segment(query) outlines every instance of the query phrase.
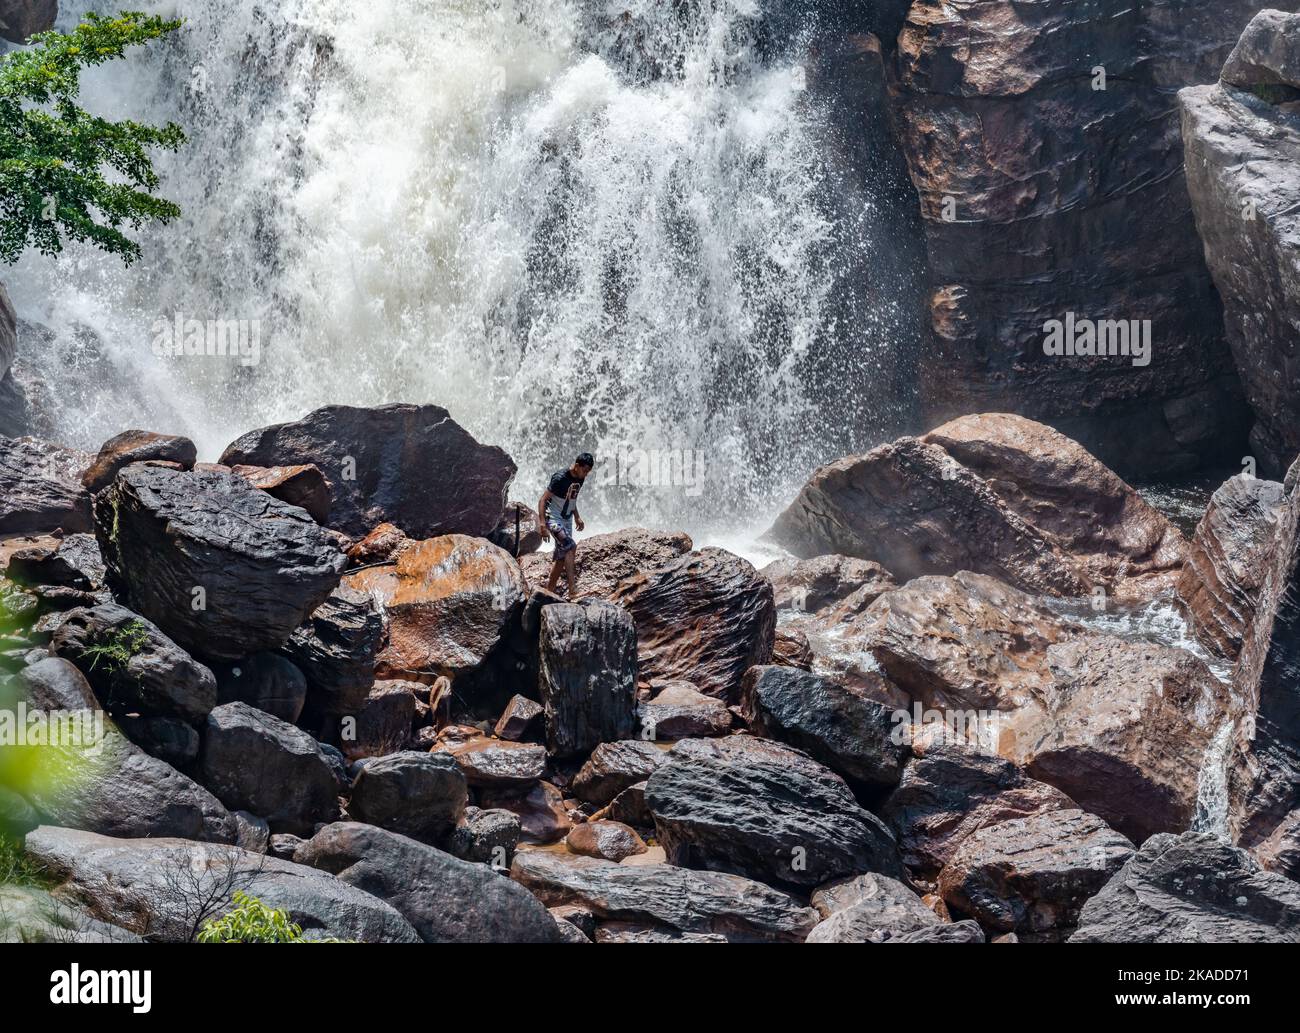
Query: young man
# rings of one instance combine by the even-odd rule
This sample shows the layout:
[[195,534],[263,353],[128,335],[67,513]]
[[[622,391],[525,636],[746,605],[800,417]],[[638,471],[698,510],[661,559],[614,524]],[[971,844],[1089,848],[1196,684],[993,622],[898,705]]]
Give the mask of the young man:
[[551,478],[549,486],[539,501],[538,511],[541,538],[545,541],[555,538],[554,558],[547,591],[554,593],[557,589],[561,570],[565,571],[569,600],[577,599],[576,542],[573,537],[574,523],[580,532],[586,527],[576,507],[576,500],[583,483],[594,467],[594,457],[588,453],[582,453],[568,470],[558,472]]

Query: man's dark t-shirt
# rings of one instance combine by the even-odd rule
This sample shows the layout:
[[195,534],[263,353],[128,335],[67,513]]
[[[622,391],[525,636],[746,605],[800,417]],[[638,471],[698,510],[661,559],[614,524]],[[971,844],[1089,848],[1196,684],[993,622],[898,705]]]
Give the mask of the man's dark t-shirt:
[[[565,469],[553,475],[550,481],[549,490],[554,498],[548,502],[548,515],[554,514],[567,519],[576,507],[576,499],[583,482]],[[570,489],[572,485],[577,485],[573,500],[566,501]]]

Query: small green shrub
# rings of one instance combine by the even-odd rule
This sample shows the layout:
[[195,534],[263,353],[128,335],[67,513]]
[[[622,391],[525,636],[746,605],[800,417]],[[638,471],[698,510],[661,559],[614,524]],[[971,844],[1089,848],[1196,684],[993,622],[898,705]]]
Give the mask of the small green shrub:
[[49,888],[53,883],[44,869],[27,855],[19,841],[6,835],[0,834],[0,884]]
[[222,917],[206,920],[198,935],[198,943],[302,943],[302,927],[290,921],[287,912],[269,907],[258,899],[239,890],[233,894],[234,909]]
[[148,629],[137,619],[115,629],[86,649],[85,656],[90,658],[91,670],[96,670],[102,664],[110,674],[119,674],[127,668],[132,658],[140,653],[148,643],[149,638]]

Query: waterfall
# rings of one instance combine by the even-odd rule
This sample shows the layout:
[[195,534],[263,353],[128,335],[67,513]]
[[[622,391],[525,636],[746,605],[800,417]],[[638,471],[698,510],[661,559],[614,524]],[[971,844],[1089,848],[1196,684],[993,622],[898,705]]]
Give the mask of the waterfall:
[[[766,518],[818,464],[897,433],[896,354],[914,318],[889,282],[890,242],[881,238],[877,193],[842,157],[838,127],[809,81],[807,40],[760,41],[771,0],[140,0],[131,6],[187,19],[175,38],[84,76],[84,103],[109,117],[180,122],[191,138],[179,154],[161,157],[162,191],[185,211],[178,223],[143,230],[144,257],[132,267],[75,246],[56,261],[30,254],[5,275],[24,326],[22,350],[44,384],[40,399],[56,436],[86,448],[131,425],[192,436],[208,460],[245,429],[296,418],[321,404],[440,403],[480,439],[505,446],[521,466],[515,494],[533,502],[547,473],[586,449],[601,458],[602,486],[587,503],[596,522],[674,524],[694,531]],[[181,320],[244,321],[261,331],[257,361],[158,354],[158,334]],[[98,3],[64,0],[61,29]]]

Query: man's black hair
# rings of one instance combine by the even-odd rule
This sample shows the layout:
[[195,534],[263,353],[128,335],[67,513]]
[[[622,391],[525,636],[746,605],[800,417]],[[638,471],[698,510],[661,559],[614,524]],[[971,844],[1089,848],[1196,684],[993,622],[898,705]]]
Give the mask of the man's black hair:
[[591,453],[584,452],[577,457],[576,464],[577,465],[589,468],[594,468],[595,460]]

